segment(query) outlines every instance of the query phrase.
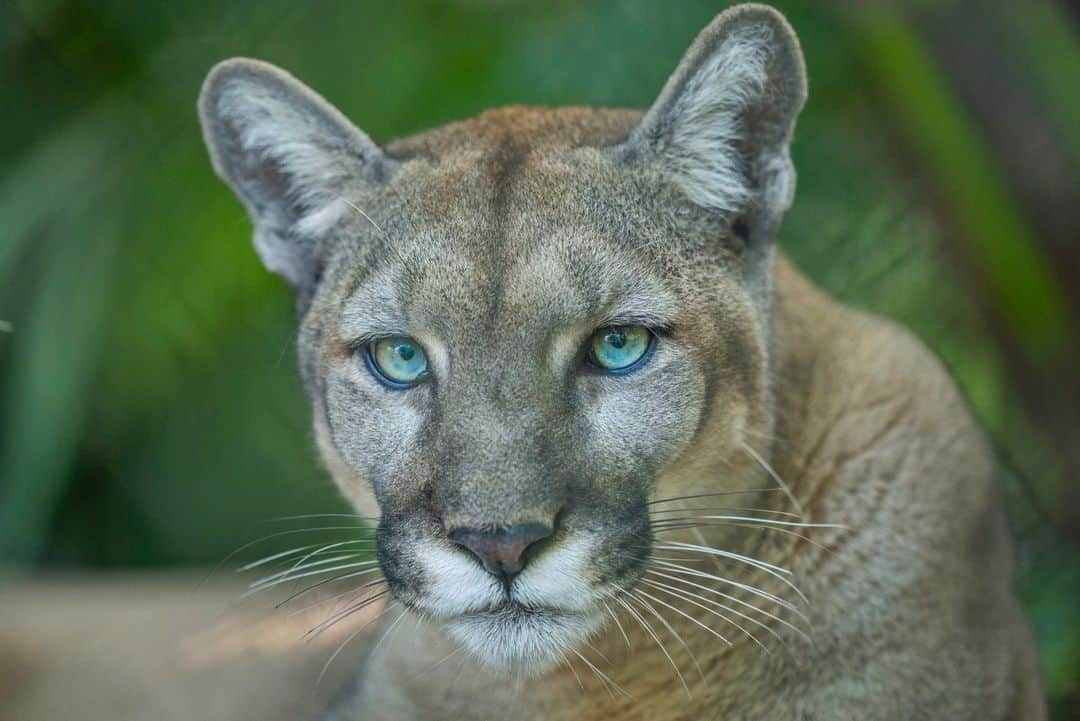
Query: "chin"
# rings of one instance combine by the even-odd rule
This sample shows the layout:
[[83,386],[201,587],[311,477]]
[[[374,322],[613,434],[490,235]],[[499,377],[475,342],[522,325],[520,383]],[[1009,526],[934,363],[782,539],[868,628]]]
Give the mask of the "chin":
[[444,622],[448,634],[479,660],[495,670],[521,675],[534,675],[542,673],[562,661],[569,652],[586,639],[601,625],[602,619],[599,613],[594,614],[528,607],[517,604],[508,604],[497,609],[459,616]]

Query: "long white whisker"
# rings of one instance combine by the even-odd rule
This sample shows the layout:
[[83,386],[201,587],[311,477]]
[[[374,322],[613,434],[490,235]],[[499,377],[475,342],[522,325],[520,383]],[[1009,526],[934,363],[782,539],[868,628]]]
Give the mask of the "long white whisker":
[[636,589],[635,593],[639,594],[666,607],[684,617],[710,633],[719,639],[729,647],[734,645],[729,639],[692,616],[672,605],[656,597],[641,589]]
[[[379,519],[372,517],[358,514],[344,513],[315,513],[311,514],[305,514],[290,516],[282,516],[269,519],[270,522],[282,522],[286,521],[319,518],[346,518],[370,521],[376,521]],[[371,530],[357,525],[357,529],[371,532]]]
[[704,683],[704,674],[695,656],[689,646],[673,626],[649,603],[634,590],[628,593],[629,597],[635,601],[655,617],[678,642],[684,648],[702,679]]
[[670,523],[662,522],[658,524],[652,524],[652,530],[656,533],[667,533],[690,529],[698,540],[704,543],[704,538],[698,529],[705,526],[728,526],[763,531],[767,531],[792,536],[812,545],[832,555],[833,549],[805,535],[789,529],[772,526],[733,522]]
[[289,582],[314,575],[318,575],[336,572],[337,571],[370,566],[378,563],[374,559],[365,561],[343,564],[329,568],[314,570],[287,576],[259,585],[252,585],[249,591],[244,594],[245,597]]
[[[788,627],[808,640],[800,629],[781,617],[741,599],[723,592],[689,580],[654,570],[647,570],[646,574],[660,577],[705,591],[750,609]],[[741,615],[738,611],[726,606],[722,606],[732,612]],[[719,603],[708,598],[709,603]]]
[[302,546],[276,553],[253,562],[244,565],[238,568],[236,572],[245,572],[284,557],[302,552],[312,548],[316,548],[321,544],[310,544]]
[[376,230],[385,235],[385,233],[381,227],[363,210],[358,206],[346,198],[336,194],[336,197],[347,205],[369,222]]
[[607,612],[614,622],[625,641],[628,650],[631,648],[630,640],[627,633],[618,619],[617,615],[605,601],[602,604]]
[[564,653],[562,659],[565,664],[571,671],[577,681],[579,687],[582,692],[585,690],[584,685],[578,673],[570,661]]
[[365,608],[380,599],[384,597],[389,593],[389,589],[384,589],[373,594],[351,605],[344,610],[335,614],[321,622],[307,631],[304,635],[304,639],[311,640],[317,637],[337,623]]
[[785,599],[751,585],[706,572],[667,562],[657,562],[661,565],[680,575],[689,575],[716,581],[738,588],[770,601],[788,610],[809,622],[805,615],[793,604]]
[[[324,559],[301,565],[295,564],[287,569],[270,574],[250,583],[248,589],[254,589],[276,580],[291,576],[291,574],[299,574],[291,577],[297,578],[302,577],[301,572],[314,568],[355,558],[360,555],[356,553],[349,553],[351,554],[337,555],[328,559]],[[327,572],[332,569],[327,569],[321,572]]]
[[455,649],[438,661],[420,672],[414,676],[410,680],[415,681],[419,680],[424,676],[432,672],[444,663],[456,655],[465,651],[465,646],[457,646]]
[[[766,625],[761,622],[739,613],[722,604],[688,592],[683,593],[681,589],[650,581],[642,581],[646,585],[702,609],[733,626],[749,638],[766,652],[770,653],[769,649],[752,634],[739,624],[718,611],[714,609],[692,600],[691,596],[695,596],[721,608],[744,617],[760,626],[766,630],[771,631]],[[783,646],[783,641],[773,631],[772,633]]]
[[282,601],[276,604],[275,608],[280,608],[286,605],[293,600],[314,590],[327,584],[379,571],[382,570],[376,567],[352,573],[344,574],[321,580],[303,589],[292,594]]
[[317,607],[328,604],[345,596],[358,594],[371,587],[380,584],[387,583],[386,578],[381,578],[372,580],[342,592],[334,594],[325,598],[289,612],[288,616],[295,616]]
[[[719,512],[726,511],[730,512],[763,513],[778,515],[794,518],[800,518],[797,514],[785,511],[773,509],[753,507],[718,507],[692,508],[677,507],[654,510],[650,511],[650,519],[663,514],[703,512]],[[658,521],[665,521],[671,519],[665,518],[659,518]],[[689,516],[695,518],[700,516]]]
[[819,528],[842,529],[847,528],[841,524],[823,523],[811,523],[799,522],[731,515],[701,515],[675,519],[664,519],[657,525],[695,519],[708,520],[730,521],[744,523],[803,528]]
[[389,606],[373,618],[366,622],[359,628],[345,639],[338,647],[323,666],[316,680],[316,687],[320,685],[323,678],[329,667],[333,661],[352,640],[353,640],[369,625],[380,618],[398,605],[396,601],[394,605]]
[[777,483],[786,495],[798,513],[800,517],[805,518],[805,513],[802,506],[794,494],[789,487],[775,470],[751,447],[745,442],[741,440],[740,444],[744,451],[748,453]]
[[756,488],[752,489],[725,491],[710,493],[695,494],[655,499],[649,502],[645,505],[655,505],[679,501],[733,495],[774,492],[780,490],[775,488]]
[[616,596],[611,596],[615,601],[630,613],[653,640],[669,662],[682,685],[688,697],[690,696],[689,688],[678,666],[656,633],[644,618],[624,600]]
[[[346,540],[325,545],[307,554],[297,561],[293,569],[303,564],[309,559],[316,555],[321,555],[325,552],[333,549],[356,544],[357,540]],[[353,553],[353,555],[357,555],[359,551]]]
[[641,594],[640,589],[634,589],[631,594],[635,601],[640,604],[656,617],[665,628],[672,634],[688,654],[704,685],[706,682],[704,672],[691,648],[668,620],[663,617],[652,604],[647,601]]
[[633,698],[630,694],[601,671],[581,653],[575,649],[570,649],[594,674],[605,686],[614,699],[614,695],[612,689],[629,698]]
[[672,541],[667,545],[657,545],[657,548],[664,550],[695,550],[704,554],[726,558],[746,564],[758,569],[776,578],[793,590],[804,602],[809,603],[808,599],[797,586],[784,576],[791,576],[791,571],[772,564],[732,552],[701,545],[691,544],[676,541]]
[[292,529],[272,533],[244,544],[229,553],[211,569],[198,585],[201,586],[221,568],[227,561],[246,549],[263,542],[274,538],[301,533],[309,533],[319,531],[325,531],[346,530],[355,532],[359,530],[364,530],[356,526],[332,526],[320,528],[316,527],[312,528]]

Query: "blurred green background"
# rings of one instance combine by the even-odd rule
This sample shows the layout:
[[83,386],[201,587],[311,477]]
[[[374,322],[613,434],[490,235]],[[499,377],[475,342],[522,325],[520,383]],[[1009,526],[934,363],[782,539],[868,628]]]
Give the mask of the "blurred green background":
[[[282,65],[323,94],[377,139],[386,140],[507,103],[647,106],[695,34],[725,3],[700,1],[518,2],[511,0],[351,2],[263,0],[259,3],[8,0],[0,5],[0,523],[0,563],[20,568],[101,569],[209,564],[262,533],[273,516],[339,511],[343,506],[318,465],[293,355],[291,298],[282,283],[262,270],[251,248],[248,217],[210,170],[195,117],[195,97],[208,67],[229,55],[251,55]],[[793,145],[800,186],[781,238],[788,253],[816,280],[842,299],[912,326],[947,362],[1001,451],[1002,479],[1019,541],[1020,591],[1037,628],[1056,719],[1080,719],[1080,261],[1080,11],[1056,2],[791,0],[778,3],[802,37],[812,90]]]

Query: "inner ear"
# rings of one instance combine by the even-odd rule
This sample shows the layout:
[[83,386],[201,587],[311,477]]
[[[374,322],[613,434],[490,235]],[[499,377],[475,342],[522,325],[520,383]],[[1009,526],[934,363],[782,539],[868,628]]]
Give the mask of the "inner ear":
[[732,232],[735,237],[742,241],[743,244],[748,244],[750,239],[750,230],[749,225],[743,216],[739,216],[732,222],[731,227]]
[[794,34],[780,13],[761,5],[742,5],[721,13],[695,40],[653,104],[622,148],[624,159],[656,163],[697,206],[726,215],[753,213],[753,227],[769,227],[789,206],[795,181],[788,148],[796,117],[805,100],[806,90],[802,57]]
[[352,211],[350,205],[388,178],[387,166],[394,164],[373,141],[329,103],[287,73],[271,65],[248,59],[231,59],[216,66],[207,77],[199,101],[200,116],[214,168],[246,206],[255,225],[255,246],[266,267],[284,277],[302,298],[311,292],[324,251],[336,228]]

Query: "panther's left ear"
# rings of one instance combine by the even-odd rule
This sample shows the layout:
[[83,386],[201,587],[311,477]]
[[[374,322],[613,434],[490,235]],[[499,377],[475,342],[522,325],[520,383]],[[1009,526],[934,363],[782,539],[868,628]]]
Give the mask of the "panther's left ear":
[[717,16],[698,36],[639,125],[620,149],[622,156],[630,162],[659,163],[661,169],[698,206],[724,214],[752,216],[752,225],[771,235],[793,196],[795,176],[788,149],[795,121],[806,97],[805,69],[798,41],[784,17],[770,7],[752,4],[733,7]]
[[220,63],[210,71],[199,98],[199,115],[214,168],[246,206],[255,225],[254,246],[267,268],[287,279],[301,300],[310,296],[319,276],[326,242],[339,221],[357,210],[345,196],[349,190],[374,187],[389,178],[397,165],[365,133],[353,125],[340,111],[286,72],[266,62],[237,57]]

